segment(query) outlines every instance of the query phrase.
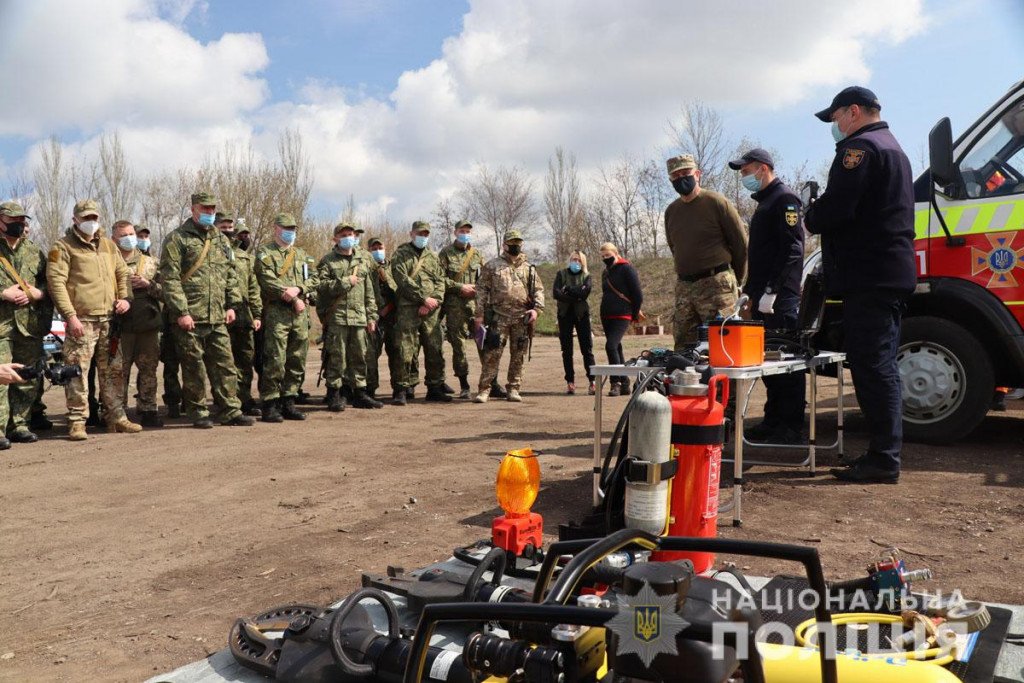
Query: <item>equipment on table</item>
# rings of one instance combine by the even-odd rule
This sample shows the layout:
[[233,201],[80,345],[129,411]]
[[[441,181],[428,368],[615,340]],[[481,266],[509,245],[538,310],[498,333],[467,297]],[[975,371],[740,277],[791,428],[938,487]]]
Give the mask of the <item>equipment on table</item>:
[[875,596],[875,608],[897,613],[903,609],[904,603],[911,595],[911,584],[915,581],[928,580],[932,579],[932,572],[928,568],[909,571],[897,548],[890,548],[883,553],[880,559],[867,567],[868,575],[864,578],[830,584],[830,590],[834,593],[862,591],[869,591]]

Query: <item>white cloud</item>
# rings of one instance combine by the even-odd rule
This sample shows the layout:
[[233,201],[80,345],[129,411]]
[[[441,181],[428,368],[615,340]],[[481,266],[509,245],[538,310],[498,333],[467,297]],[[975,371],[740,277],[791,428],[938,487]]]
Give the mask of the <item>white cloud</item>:
[[925,29],[923,0],[864,0],[842,3],[801,0],[711,3],[601,0],[473,1],[460,34],[446,39],[439,59],[402,75],[387,98],[368,97],[311,81],[294,101],[267,103],[267,84],[259,77],[269,60],[260,35],[227,34],[204,46],[180,28],[196,0],[102,0],[106,10],[50,0],[24,4],[23,28],[32,26],[21,46],[5,57],[0,86],[23,109],[1,119],[0,132],[39,135],[70,126],[88,135],[117,127],[130,154],[148,166],[201,159],[203,146],[250,136],[257,148],[271,155],[280,129],[298,128],[314,163],[317,198],[340,207],[351,193],[362,206],[389,210],[404,218],[430,211],[440,191],[456,187],[459,174],[478,162],[521,165],[539,174],[556,144],[576,152],[584,168],[628,151],[641,152],[663,146],[665,123],[688,98],[698,98],[724,110],[771,110],[798,105],[811,113],[843,85],[870,82],[869,55],[880,45],[897,43]]

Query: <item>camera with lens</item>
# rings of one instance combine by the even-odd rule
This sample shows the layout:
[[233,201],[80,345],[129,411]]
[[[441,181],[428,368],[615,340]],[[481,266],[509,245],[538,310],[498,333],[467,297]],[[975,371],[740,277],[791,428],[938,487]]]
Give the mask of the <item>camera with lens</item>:
[[53,361],[48,364],[41,360],[32,366],[25,366],[17,371],[18,375],[27,381],[36,379],[41,375],[45,377],[54,385],[61,386],[67,385],[72,380],[82,375],[81,367],[77,364],[71,365],[58,361]]

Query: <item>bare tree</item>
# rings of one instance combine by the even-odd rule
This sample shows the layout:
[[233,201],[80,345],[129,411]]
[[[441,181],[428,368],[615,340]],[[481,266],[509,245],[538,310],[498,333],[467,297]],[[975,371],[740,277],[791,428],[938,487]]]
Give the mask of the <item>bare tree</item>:
[[18,202],[31,214],[34,210],[32,192],[32,183],[25,171],[21,170],[9,172],[4,188],[3,195],[6,200]]
[[554,257],[557,262],[566,261],[573,250],[584,248],[584,210],[575,155],[567,152],[560,146],[555,148],[555,154],[548,162],[548,173],[545,180],[544,202],[547,221],[553,240]]
[[474,175],[465,177],[458,195],[463,214],[470,220],[482,223],[494,231],[496,249],[499,254],[507,232],[514,229],[519,230],[526,238],[540,216],[534,198],[534,184],[526,172],[518,166],[508,167],[500,166],[493,172],[485,164],[479,164]]
[[445,197],[438,201],[434,208],[432,215],[432,232],[435,237],[434,243],[439,246],[446,245],[453,239],[455,223],[459,221],[456,217],[456,210],[452,203],[451,197]]
[[356,221],[356,205],[354,195],[350,193],[346,201],[345,207],[342,213],[341,221],[350,223]]
[[641,168],[635,159],[628,155],[624,155],[611,167],[600,166],[598,170],[598,184],[614,210],[614,233],[620,237],[616,241],[623,255],[627,257],[632,254],[637,241],[636,233],[639,226],[643,207],[641,193]]
[[150,229],[154,247],[159,247],[166,235],[181,223],[189,203],[189,197],[179,189],[181,185],[192,186],[192,181],[181,182],[180,178],[183,173],[173,174],[169,171],[146,177],[138,184],[139,192],[138,196],[139,216],[138,223]]
[[39,165],[34,169],[33,175],[36,203],[35,214],[40,245],[48,249],[50,245],[60,237],[71,212],[72,194],[71,170],[64,156],[63,148],[58,138],[52,136],[40,149],[41,156]]
[[718,189],[720,179],[726,159],[725,154],[728,145],[725,138],[723,121],[719,111],[697,99],[686,101],[681,110],[681,117],[678,122],[670,120],[668,125],[672,146],[682,153],[693,154],[702,173],[701,186],[711,189]]
[[100,140],[100,153],[99,174],[102,181],[98,198],[101,204],[103,214],[108,224],[112,225],[114,221],[122,219],[131,220],[136,207],[137,190],[134,173],[129,163],[118,132],[111,135],[103,135]]
[[642,229],[638,235],[638,240],[643,246],[644,251],[652,256],[659,256],[662,246],[659,240],[664,231],[664,210],[674,197],[674,192],[666,177],[662,163],[657,160],[651,160],[639,170],[639,190],[642,203],[642,212],[641,217]]

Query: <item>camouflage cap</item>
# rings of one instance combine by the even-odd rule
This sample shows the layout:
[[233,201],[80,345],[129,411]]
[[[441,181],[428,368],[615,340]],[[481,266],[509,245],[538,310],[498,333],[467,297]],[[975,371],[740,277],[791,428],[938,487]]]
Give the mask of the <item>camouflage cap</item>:
[[667,170],[670,175],[676,172],[691,169],[696,169],[697,165],[694,156],[690,154],[684,154],[668,159],[666,163]]
[[416,232],[425,231],[430,232],[431,228],[429,223],[425,221],[418,221],[413,222],[412,227],[412,231]]
[[456,223],[455,228],[457,230],[464,227],[473,228],[473,226],[471,222],[467,220],[461,220]]
[[147,236],[151,234],[151,232],[149,228],[142,225],[135,225],[136,236],[141,236],[144,232]]
[[235,222],[235,212],[230,210],[217,211],[215,218],[215,222],[230,221]]
[[275,216],[274,223],[282,227],[297,227],[297,222],[291,213],[280,213]]
[[11,201],[0,203],[0,215],[10,217],[19,217],[32,218],[25,211],[23,207],[18,202]]
[[99,215],[100,213],[98,204],[95,200],[87,199],[76,202],[73,211],[75,217],[81,217],[85,215]]
[[371,246],[378,243],[382,245],[384,244],[383,239],[379,237],[371,237],[368,241],[366,245]]
[[202,191],[191,194],[191,205],[211,206],[215,206],[219,203],[213,192],[203,191]]
[[517,230],[510,230],[505,234],[504,242],[508,243],[509,242],[516,241],[523,242],[523,237],[521,231]]
[[338,235],[345,230],[351,230],[354,232],[361,232],[361,230],[352,224],[344,221],[335,226],[334,231],[334,235]]

